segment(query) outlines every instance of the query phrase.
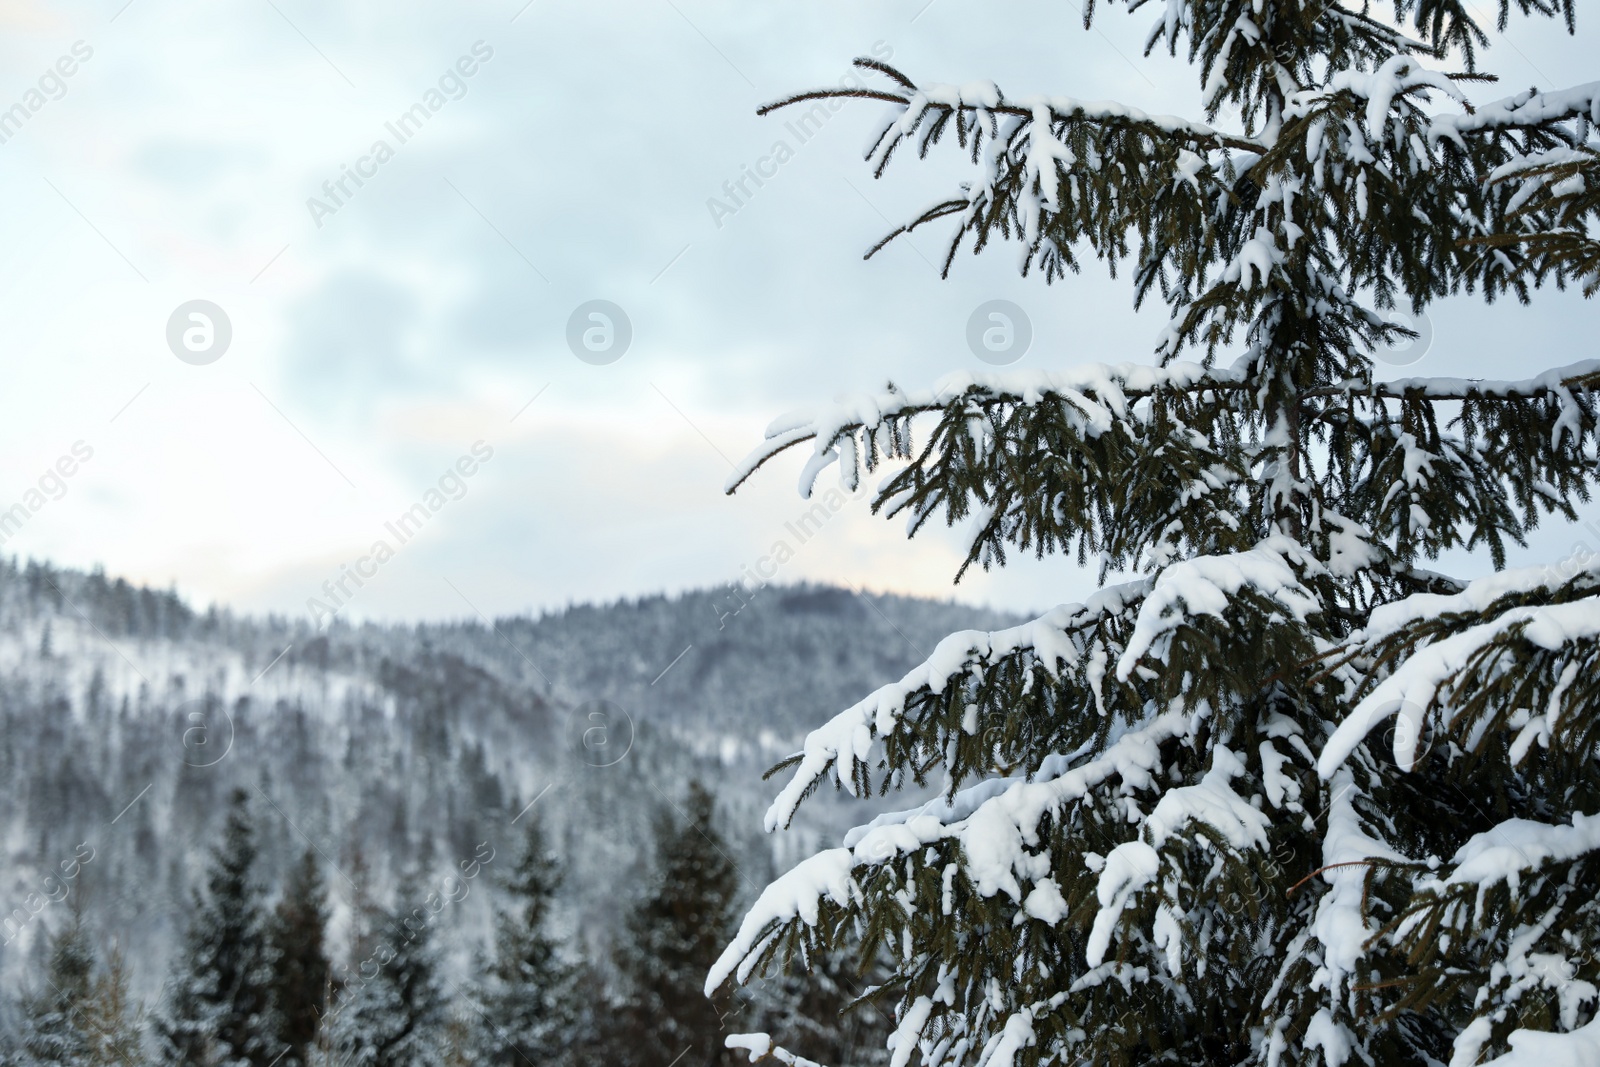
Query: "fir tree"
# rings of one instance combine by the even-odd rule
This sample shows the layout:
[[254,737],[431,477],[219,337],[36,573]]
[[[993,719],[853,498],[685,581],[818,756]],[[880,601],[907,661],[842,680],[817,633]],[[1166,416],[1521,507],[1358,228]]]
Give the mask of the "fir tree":
[[392,913],[376,909],[372,935],[364,940],[363,950],[368,952],[345,981],[328,1023],[334,1062],[349,1062],[371,1067],[441,1067],[446,1058],[447,1001],[441,986],[437,953],[433,946],[434,920],[418,879],[409,875],[400,882],[397,907]]
[[505,886],[510,905],[497,915],[495,953],[483,998],[488,1032],[483,1041],[486,1062],[502,1067],[517,1067],[524,1064],[557,1065],[570,1062],[580,1040],[579,966],[563,958],[563,945],[551,930],[553,903],[562,878],[558,861],[547,849],[539,820],[529,817],[523,851]]
[[309,847],[287,880],[269,926],[268,943],[272,966],[272,1000],[278,1025],[278,1044],[291,1050],[286,1059],[305,1064],[326,1007],[332,973],[326,950],[327,905],[325,887],[317,853]]
[[95,954],[80,911],[75,909],[71,923],[52,939],[48,966],[41,986],[25,1002],[19,1063],[28,1067],[78,1067],[88,1060],[91,1047],[91,1031],[85,1011],[94,993]]
[[869,971],[872,982],[865,978],[848,954],[837,950],[827,950],[804,962],[808,971],[803,975],[782,974],[766,981],[757,988],[756,1018],[763,1029],[784,1035],[785,1043],[806,1059],[833,1067],[882,1067],[890,1062],[884,1042],[893,1028],[885,1006],[875,1003],[872,998],[878,984],[888,973],[876,964]]
[[220,844],[214,846],[203,892],[196,891],[183,949],[171,986],[170,1001],[162,1029],[170,1058],[183,1066],[269,1067],[285,1050],[276,1037],[278,1030],[271,1003],[271,970],[266,935],[264,892],[255,870],[258,853],[247,793],[242,789],[233,790]]
[[[1590,272],[1572,253],[1597,221],[1585,178],[1541,168],[1591,165],[1600,83],[1469,103],[1486,34],[1465,0],[1398,0],[1384,9],[1286,0],[1165,0],[1148,39],[1199,67],[1204,122],[1051,95],[1011,97],[990,83],[929,84],[865,59],[890,85],[806,92],[774,106],[837,96],[884,100],[897,110],[868,156],[880,174],[895,152],[957,141],[977,171],[957,192],[884,240],[943,218],[954,224],[945,271],[963,242],[1019,241],[1024,268],[1058,280],[1090,258],[1131,265],[1135,301],[1163,300],[1171,315],[1153,361],[951,376],[929,390],[890,389],[780,420],[727,488],[787,447],[812,442],[803,487],[836,462],[846,490],[887,460],[900,462],[873,505],[919,529],[938,516],[972,530],[966,565],[1003,565],[1008,551],[1069,552],[1101,564],[1100,592],[1010,631],[954,634],[925,663],[810,734],[765,822],[776,830],[827,777],[851,793],[936,780],[941,799],[866,825],[774,882],[709,975],[708,991],[846,944],[891,955],[895,1065],[1091,1063],[1342,1064],[1587,1062],[1597,1044],[1600,856],[1600,560],[1592,556],[1467,582],[1423,568],[1446,549],[1480,550],[1495,568],[1544,514],[1574,519],[1596,476],[1596,361],[1513,381],[1378,380],[1369,354],[1413,333],[1384,314],[1466,291],[1523,298]],[[1575,17],[1572,0],[1501,0],[1500,23],[1514,15]],[[737,1042],[757,1054],[793,1058],[755,1034]]]
[[141,1067],[145,1063],[142,1011],[135,1005],[129,991],[129,975],[120,949],[114,945],[103,964],[99,962],[75,898],[72,922],[52,940],[49,962],[42,987],[24,998],[19,1046],[11,1056],[0,1052],[0,1063],[12,1067]]
[[130,993],[130,976],[121,948],[113,944],[95,980],[88,999],[82,1008],[88,1048],[82,1063],[83,1067],[140,1067],[147,1062],[143,1044],[144,1013]]
[[722,837],[714,826],[714,798],[699,782],[691,782],[678,819],[664,818],[657,825],[654,884],[628,920],[617,962],[624,979],[626,1001],[608,1060],[636,1067],[692,1067],[731,1064],[738,1061],[720,1046],[727,1031],[722,1016],[735,1006],[729,998],[708,999],[699,989],[731,926],[739,879]]

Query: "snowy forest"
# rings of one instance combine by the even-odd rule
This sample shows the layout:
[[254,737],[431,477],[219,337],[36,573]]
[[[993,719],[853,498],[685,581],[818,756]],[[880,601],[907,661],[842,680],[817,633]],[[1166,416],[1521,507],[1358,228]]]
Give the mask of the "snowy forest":
[[[711,1001],[698,988],[759,886],[800,857],[750,829],[767,790],[760,775],[832,706],[910,665],[948,628],[1006,621],[968,608],[819,587],[724,589],[468,625],[311,628],[307,621],[194,612],[176,595],[90,574],[12,562],[0,566],[0,797],[6,858],[0,868],[1,1045],[7,1064],[192,1064],[733,1063],[722,1036],[758,1024],[805,1031],[815,1053],[845,1064],[881,1062],[887,1017],[837,1014],[863,981],[842,956],[822,987],[786,980]],[[785,847],[802,851],[839,836],[846,812],[831,811]]]

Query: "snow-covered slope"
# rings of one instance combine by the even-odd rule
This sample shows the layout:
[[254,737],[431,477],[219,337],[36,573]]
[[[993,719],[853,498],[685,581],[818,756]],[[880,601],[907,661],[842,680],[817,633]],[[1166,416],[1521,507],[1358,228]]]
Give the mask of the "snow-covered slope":
[[[11,988],[39,960],[46,931],[65,921],[76,898],[104,937],[116,936],[133,964],[139,992],[155,994],[231,788],[249,790],[264,847],[263,879],[269,882],[312,846],[330,867],[336,938],[362,893],[385,900],[403,870],[441,871],[487,844],[509,856],[528,811],[542,817],[568,863],[567,918],[598,957],[648,866],[651,819],[678,804],[686,780],[697,776],[714,789],[749,892],[861,818],[861,808],[814,804],[799,832],[768,840],[751,834],[774,789],[760,775],[829,715],[914,665],[949,630],[1011,622],[989,612],[822,587],[767,588],[750,599],[719,590],[463,625],[335,627],[320,635],[299,623],[193,612],[177,598],[94,575],[0,564],[0,983]],[[451,908],[446,942],[460,966],[485,936],[488,892]]]

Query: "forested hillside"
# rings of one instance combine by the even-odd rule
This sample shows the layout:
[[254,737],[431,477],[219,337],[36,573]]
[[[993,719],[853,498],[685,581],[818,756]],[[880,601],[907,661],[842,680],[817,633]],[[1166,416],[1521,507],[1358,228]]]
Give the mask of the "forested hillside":
[[[950,629],[1008,622],[985,611],[816,587],[719,590],[572,609],[539,617],[420,626],[336,625],[318,634],[306,622],[193,611],[179,596],[82,573],[11,562],[0,568],[0,965],[12,1041],[51,972],[53,950],[76,921],[102,962],[120,953],[132,1002],[145,1004],[150,1030],[169,1008],[186,941],[214,893],[207,879],[236,842],[223,828],[232,811],[251,837],[247,879],[270,908],[301,865],[322,883],[327,913],[326,953],[337,977],[373,937],[368,915],[409,905],[402,897],[453,876],[448,903],[430,923],[431,948],[451,1003],[478,987],[529,825],[537,825],[564,878],[552,892],[550,924],[563,959],[584,963],[592,999],[612,995],[636,965],[618,957],[642,901],[661,885],[657,862],[673,832],[704,827],[729,865],[735,904],[794,861],[773,847],[806,851],[846,830],[843,807],[817,804],[804,833],[768,840],[749,833],[772,788],[760,776],[831,712],[917,664]],[[690,782],[706,784],[711,814],[695,811]]]

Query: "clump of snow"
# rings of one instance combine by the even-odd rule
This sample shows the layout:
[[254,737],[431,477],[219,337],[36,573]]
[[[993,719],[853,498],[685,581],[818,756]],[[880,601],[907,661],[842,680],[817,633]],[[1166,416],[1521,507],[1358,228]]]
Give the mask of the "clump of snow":
[[1518,1029],[1507,1038],[1512,1051],[1486,1063],[1482,1067],[1593,1067],[1600,1062],[1600,1017],[1585,1026],[1567,1033],[1550,1033]]
[[724,1042],[724,1046],[731,1049],[741,1049],[748,1052],[751,1062],[755,1062],[769,1054],[772,1048],[772,1043],[769,1035],[765,1033],[748,1033],[746,1034],[732,1034],[727,1036]]
[[1075,666],[1085,654],[1076,633],[1109,614],[1116,614],[1150,590],[1150,581],[1143,580],[1101,590],[1086,603],[1060,606],[1030,622],[1000,631],[960,631],[939,642],[931,656],[894,683],[887,684],[810,733],[803,742],[801,764],[767,810],[764,824],[769,833],[790,822],[802,798],[831,767],[840,786],[855,795],[855,771],[866,764],[876,740],[893,732],[910,698],[925,687],[935,694],[943,692],[951,682],[1017,652],[1032,651],[1051,678],[1060,678],[1060,664]]
[[746,1034],[732,1034],[725,1038],[724,1044],[725,1048],[745,1050],[751,1062],[769,1058],[792,1067],[824,1067],[814,1061],[796,1055],[783,1048],[774,1046],[769,1036],[765,1033],[750,1033]]
[[[985,1047],[979,1062],[984,1067],[1013,1067],[1017,1056],[1023,1049],[1036,1044],[1032,1009],[1025,1008],[1008,1017],[1002,1029],[992,1037]],[[892,1067],[902,1067],[897,1063]]]
[[1117,664],[1117,678],[1127,681],[1138,662],[1161,639],[1195,616],[1220,617],[1241,591],[1250,588],[1281,605],[1291,617],[1302,620],[1319,610],[1318,601],[1301,583],[1291,563],[1306,568],[1318,566],[1304,549],[1290,538],[1277,535],[1244,552],[1193,558],[1164,569],[1139,611],[1135,628]]
[[1068,913],[1068,909],[1059,887],[1054,880],[1048,878],[1038,882],[1023,902],[1023,910],[1029,916],[1053,926],[1060,922]]
[[[1467,666],[1477,651],[1517,627],[1522,637],[1539,647],[1553,651],[1570,642],[1600,637],[1600,598],[1587,598],[1562,604],[1518,607],[1418,650],[1381,682],[1353,709],[1326,744],[1317,764],[1320,775],[1328,779],[1350,756],[1363,739],[1376,725],[1408,706],[1424,710],[1433,706],[1441,688]],[[1395,752],[1405,770],[1411,766],[1416,735],[1409,749]],[[1446,727],[1449,723],[1449,708],[1443,708]]]
[[1323,964],[1313,979],[1313,987],[1327,989],[1336,996],[1345,978],[1353,973],[1375,929],[1365,917],[1364,898],[1368,864],[1375,861],[1405,862],[1399,853],[1364,832],[1354,803],[1358,796],[1354,779],[1348,770],[1340,768],[1329,783],[1331,793],[1323,841],[1323,866],[1320,876],[1331,887],[1319,903],[1312,930],[1323,949]]

